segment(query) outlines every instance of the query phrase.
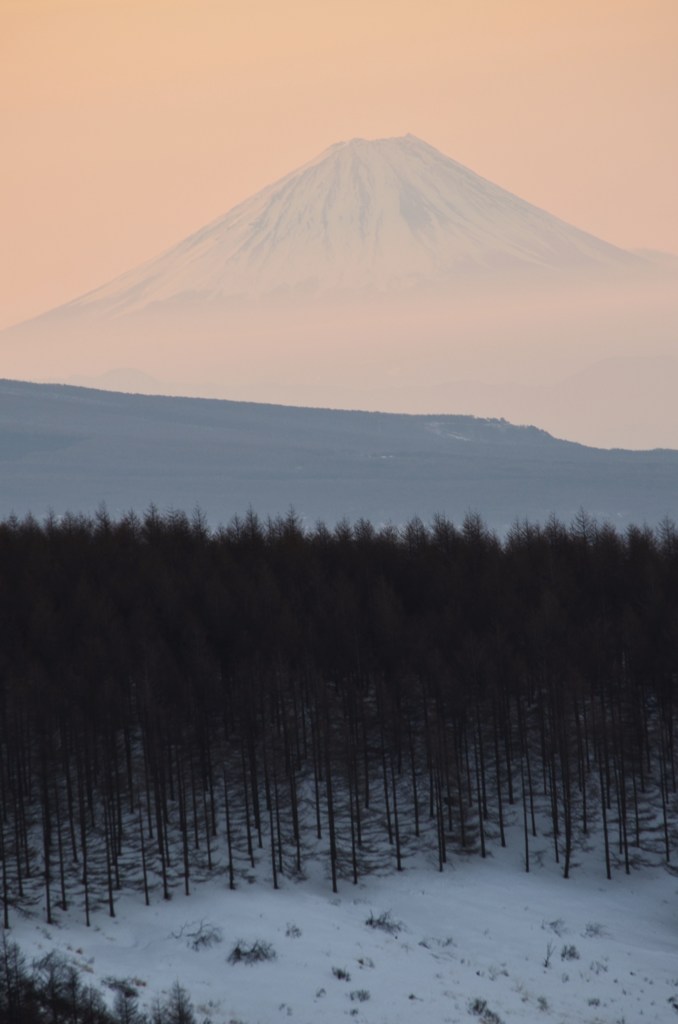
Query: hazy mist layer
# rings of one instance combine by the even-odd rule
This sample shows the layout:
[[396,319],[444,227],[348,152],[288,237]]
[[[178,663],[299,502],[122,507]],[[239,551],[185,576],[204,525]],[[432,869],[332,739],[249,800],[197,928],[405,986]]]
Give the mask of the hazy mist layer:
[[482,288],[470,282],[449,299],[429,294],[350,301],[275,301],[241,304],[216,301],[209,307],[186,296],[136,315],[103,318],[72,316],[67,311],[4,333],[0,339],[3,375],[20,379],[67,382],[132,391],[291,404],[403,412],[454,413],[505,417],[514,423],[534,423],[558,436],[602,447],[678,447],[678,302],[674,280],[636,282],[630,280],[603,283]]

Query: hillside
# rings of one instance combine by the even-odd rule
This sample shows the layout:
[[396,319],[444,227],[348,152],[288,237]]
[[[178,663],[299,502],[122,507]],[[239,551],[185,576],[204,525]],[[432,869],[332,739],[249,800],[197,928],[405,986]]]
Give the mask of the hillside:
[[671,451],[633,452],[594,449],[556,439],[532,427],[518,427],[501,420],[458,416],[417,416],[311,409],[238,402],[129,395],[79,388],[0,381],[0,463],[3,485],[0,495],[0,515],[74,511],[92,513],[104,501],[112,514],[155,506],[190,511],[198,504],[214,526],[251,506],[262,516],[284,514],[292,505],[307,525],[321,519],[332,525],[343,517],[401,524],[415,515],[428,522],[439,512],[460,523],[469,511],[478,511],[491,527],[503,532],[516,520],[545,521],[552,513],[568,523],[580,510],[621,527],[675,516],[678,505],[678,453]]

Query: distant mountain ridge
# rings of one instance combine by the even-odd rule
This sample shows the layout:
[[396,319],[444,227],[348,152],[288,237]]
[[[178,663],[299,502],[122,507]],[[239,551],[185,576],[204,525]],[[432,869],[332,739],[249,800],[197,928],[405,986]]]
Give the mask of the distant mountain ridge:
[[427,522],[440,513],[460,523],[468,512],[478,512],[490,527],[504,533],[517,519],[543,522],[553,513],[568,524],[583,507],[590,515],[623,528],[632,523],[655,525],[665,517],[678,518],[678,451],[605,451],[559,440],[533,427],[517,427],[503,420],[463,416],[390,414],[301,408],[228,401],[123,394],[59,385],[38,385],[0,379],[0,516],[76,512],[92,514],[103,501],[114,516],[132,509],[143,513],[153,502],[160,510],[201,508],[214,526],[251,507],[263,517],[284,515],[292,505],[309,527],[321,519],[331,525],[344,518],[401,524],[417,515]]

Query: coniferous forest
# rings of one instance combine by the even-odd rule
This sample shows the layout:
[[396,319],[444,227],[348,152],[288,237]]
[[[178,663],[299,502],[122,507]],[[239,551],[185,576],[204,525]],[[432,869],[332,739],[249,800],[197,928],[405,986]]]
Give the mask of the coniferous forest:
[[377,870],[400,870],[420,854],[438,871],[461,854],[483,856],[507,839],[507,822],[519,822],[523,865],[528,872],[538,828],[567,878],[576,871],[576,850],[594,830],[600,841],[601,879],[674,858],[678,845],[675,732],[678,667],[678,533],[671,523],[619,533],[580,514],[573,523],[517,524],[501,542],[473,515],[458,528],[445,519],[377,529],[365,521],[304,529],[295,514],[262,524],[252,512],[214,532],[199,515],[159,514],[153,507],[143,517],[71,516],[58,520],[11,519],[0,524],[0,877],[3,925],[28,908],[52,921],[62,907],[77,911],[88,924],[94,909],[115,915],[118,893],[134,891],[146,905],[185,892],[206,876],[221,876],[225,887],[238,887],[257,864],[265,864],[273,885],[303,876],[319,857],[333,890]]

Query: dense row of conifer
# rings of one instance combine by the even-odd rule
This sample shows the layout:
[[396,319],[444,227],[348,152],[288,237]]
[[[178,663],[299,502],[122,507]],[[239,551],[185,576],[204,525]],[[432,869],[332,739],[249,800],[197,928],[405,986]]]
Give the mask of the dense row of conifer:
[[595,828],[601,837],[601,871],[627,870],[650,859],[670,861],[676,840],[675,692],[678,675],[678,535],[671,524],[619,533],[580,514],[573,524],[516,525],[501,542],[473,515],[458,529],[446,520],[377,529],[366,522],[303,530],[294,514],[262,524],[252,512],[215,532],[200,517],[150,511],[144,516],[9,520],[0,525],[0,860],[4,925],[10,926],[14,907],[42,904],[49,922],[60,908],[75,907],[89,923],[94,907],[114,914],[117,892],[135,888],[147,904],[214,872],[231,888],[260,861],[277,887],[282,876],[302,876],[312,854],[322,853],[333,888],[378,866],[399,869],[419,850],[441,869],[460,850],[487,852],[489,843],[506,843],[507,823],[519,821],[525,868],[529,870],[539,831],[569,876],[578,843]]

